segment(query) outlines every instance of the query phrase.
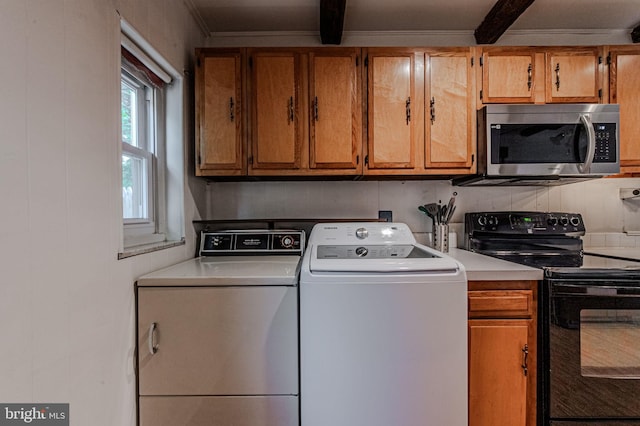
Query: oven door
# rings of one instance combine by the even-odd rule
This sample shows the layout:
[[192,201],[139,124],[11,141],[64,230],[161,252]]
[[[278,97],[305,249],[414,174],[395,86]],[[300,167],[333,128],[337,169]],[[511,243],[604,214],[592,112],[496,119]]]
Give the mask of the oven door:
[[548,357],[547,382],[550,425],[580,425],[584,424],[623,425],[640,425],[640,282],[614,282],[610,280],[566,279],[557,280],[549,279],[545,283],[549,292]]

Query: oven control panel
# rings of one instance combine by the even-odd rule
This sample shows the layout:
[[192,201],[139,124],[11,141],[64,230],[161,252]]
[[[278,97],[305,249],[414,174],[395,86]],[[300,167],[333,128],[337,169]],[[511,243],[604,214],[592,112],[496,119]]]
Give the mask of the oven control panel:
[[240,231],[203,232],[201,235],[200,256],[222,255],[234,255],[257,254],[265,255],[272,254],[287,254],[302,255],[305,245],[305,235],[304,231],[298,230],[244,230]]
[[557,235],[566,235],[575,236],[584,235],[585,229],[582,217],[579,213],[557,212],[473,212],[465,214],[465,234],[470,235],[480,233],[527,235],[535,234],[552,236]]

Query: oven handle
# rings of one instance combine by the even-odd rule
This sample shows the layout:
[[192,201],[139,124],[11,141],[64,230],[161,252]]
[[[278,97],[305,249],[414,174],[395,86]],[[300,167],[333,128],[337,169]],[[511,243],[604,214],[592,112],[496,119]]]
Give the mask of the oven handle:
[[565,256],[568,254],[567,251],[562,252],[554,251],[550,251],[546,252],[542,251],[532,251],[528,252],[524,251],[500,250],[478,250],[477,253],[481,254],[490,255],[507,255],[530,256],[536,256],[540,255],[547,256]]
[[585,174],[590,173],[590,168],[595,156],[596,144],[595,132],[593,126],[590,116],[587,114],[580,114],[580,120],[584,127],[587,132],[588,140],[588,146],[584,164],[578,164],[578,169],[580,173]]
[[[561,282],[553,282],[552,280],[551,285],[552,295],[565,295],[585,297],[592,297],[611,296],[628,298],[629,297],[640,298],[640,287],[635,286],[615,285],[600,285],[576,284]],[[566,293],[562,292],[562,288],[586,289],[586,293],[578,293],[572,292]],[[617,290],[624,290],[635,291],[635,293],[629,294],[619,294]]]

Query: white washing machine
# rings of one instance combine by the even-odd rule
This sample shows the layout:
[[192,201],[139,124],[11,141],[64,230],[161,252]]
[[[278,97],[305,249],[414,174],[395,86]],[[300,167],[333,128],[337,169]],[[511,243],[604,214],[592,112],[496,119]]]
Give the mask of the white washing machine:
[[300,282],[300,310],[301,426],[466,426],[468,421],[467,384],[467,282],[463,266],[448,256],[416,242],[408,226],[401,223],[320,223],[313,228],[302,260]]

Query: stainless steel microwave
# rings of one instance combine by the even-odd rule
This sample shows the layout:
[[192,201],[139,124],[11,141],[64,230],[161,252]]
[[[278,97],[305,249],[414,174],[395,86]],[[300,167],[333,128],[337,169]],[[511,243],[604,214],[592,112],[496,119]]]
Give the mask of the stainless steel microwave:
[[454,180],[455,185],[547,185],[560,184],[601,177],[620,172],[619,139],[619,104],[570,104],[516,105],[497,104],[484,106],[478,113],[478,175]]

